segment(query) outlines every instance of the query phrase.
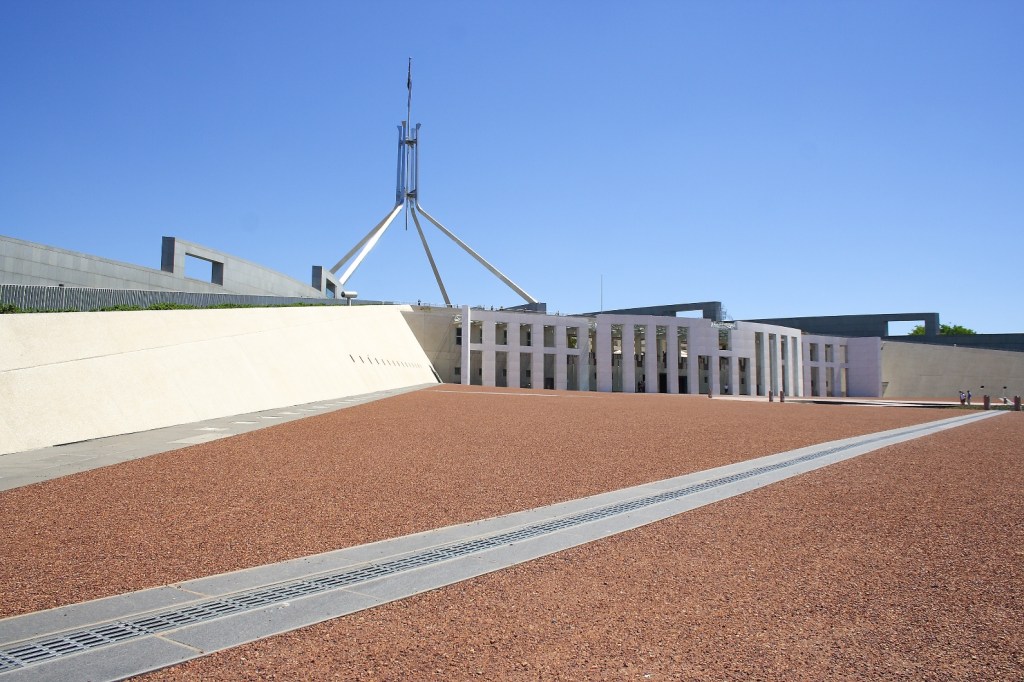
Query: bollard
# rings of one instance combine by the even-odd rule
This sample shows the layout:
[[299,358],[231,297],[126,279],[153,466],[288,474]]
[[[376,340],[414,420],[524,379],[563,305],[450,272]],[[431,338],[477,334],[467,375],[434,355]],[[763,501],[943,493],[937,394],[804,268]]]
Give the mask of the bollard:
[[1021,411],[1021,396],[1017,395],[1018,396],[1014,396],[1014,405],[1013,410],[1019,412]]
[[774,402],[774,396],[772,391],[770,389],[768,392],[768,398],[769,402]]
[[713,398],[712,390],[709,387],[709,391],[708,395],[709,399]]
[[990,396],[988,395],[984,395],[983,398],[983,409],[985,410],[989,410],[990,408]]
[[780,391],[779,394],[779,402],[784,404],[785,400],[785,396],[784,392]]

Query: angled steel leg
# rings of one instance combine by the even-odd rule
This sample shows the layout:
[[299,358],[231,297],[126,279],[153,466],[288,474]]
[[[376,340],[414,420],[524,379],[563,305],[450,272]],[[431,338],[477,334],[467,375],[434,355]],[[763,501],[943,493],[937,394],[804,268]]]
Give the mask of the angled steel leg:
[[[344,256],[330,269],[331,274],[336,274],[339,269],[360,249],[366,244],[376,231],[380,229],[388,219],[387,216],[375,226]],[[396,207],[402,205],[399,202]]]
[[411,213],[417,230],[431,267],[436,280],[445,302],[448,307],[452,305],[436,266],[423,231],[417,217],[415,209],[410,212]]
[[539,302],[527,293],[492,265],[465,243],[436,220],[417,203],[416,206],[420,213],[457,244],[503,282],[529,303],[536,303]]
[[[405,205],[404,202],[395,206],[392,210],[362,242],[362,249],[345,271],[337,280],[337,285],[342,288],[361,263],[364,258],[373,248],[391,223]],[[348,260],[349,256],[345,256],[331,271],[333,275],[344,262]]]

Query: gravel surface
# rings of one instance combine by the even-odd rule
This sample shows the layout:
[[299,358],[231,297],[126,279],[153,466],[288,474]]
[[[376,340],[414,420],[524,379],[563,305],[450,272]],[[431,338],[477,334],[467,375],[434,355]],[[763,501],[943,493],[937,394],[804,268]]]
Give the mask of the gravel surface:
[[[1024,417],[1008,414],[868,454],[616,536],[398,602],[226,651],[146,676],[147,680],[467,679],[909,680],[1024,680],[1024,604],[1020,592],[1024,571],[1024,465]],[[822,428],[848,415],[823,409]],[[724,430],[716,419],[709,439],[720,443]]]
[[801,405],[657,395],[589,394],[516,390],[513,394],[451,386],[430,389],[0,493],[0,520],[4,545],[0,557],[0,618],[13,615],[311,554],[590,495],[823,441],[952,416],[956,411]]

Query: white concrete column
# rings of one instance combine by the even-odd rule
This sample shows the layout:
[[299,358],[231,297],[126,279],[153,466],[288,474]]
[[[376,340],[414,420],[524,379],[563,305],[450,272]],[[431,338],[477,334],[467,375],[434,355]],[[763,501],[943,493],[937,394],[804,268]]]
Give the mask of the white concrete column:
[[771,362],[773,366],[772,379],[772,383],[776,398],[780,395],[783,389],[782,355],[781,350],[783,339],[781,334],[775,334],[776,342],[773,350]]
[[482,320],[482,327],[481,361],[482,377],[481,385],[493,388],[496,384],[495,370],[496,366],[495,347],[495,335],[496,325],[493,320]]
[[578,347],[579,351],[578,362],[579,391],[590,391],[590,375],[589,358],[591,350],[590,345],[590,333],[589,324],[585,324],[580,329],[578,340]]
[[470,361],[471,355],[471,325],[470,306],[462,306],[461,320],[462,332],[461,360],[461,385],[470,385],[471,381],[471,365]]
[[623,361],[622,372],[623,392],[630,393],[636,393],[636,354],[634,324],[630,322],[627,324],[623,324],[622,345]]
[[532,329],[531,384],[534,389],[544,389],[544,355],[545,351],[544,340],[544,327],[543,323],[532,323]]
[[557,390],[566,390],[567,386],[568,373],[567,368],[567,342],[566,337],[567,329],[567,325],[563,324],[556,324],[554,328],[555,338],[555,354],[554,385]]
[[643,372],[645,376],[645,388],[647,393],[657,393],[659,388],[659,376],[658,367],[659,355],[657,347],[657,325],[652,323],[648,323],[645,328],[645,345],[646,349],[644,361]]
[[597,381],[597,391],[602,392],[612,392],[612,326],[610,322],[599,319],[597,325],[595,343],[596,347],[595,358]]
[[679,394],[679,347],[678,324],[668,324],[666,330],[666,351],[667,355],[666,366],[668,389],[669,394]]
[[793,377],[792,386],[794,387],[793,392],[798,396],[803,396],[803,377],[802,348],[801,337],[794,335],[791,339],[791,355],[794,359],[793,366]]

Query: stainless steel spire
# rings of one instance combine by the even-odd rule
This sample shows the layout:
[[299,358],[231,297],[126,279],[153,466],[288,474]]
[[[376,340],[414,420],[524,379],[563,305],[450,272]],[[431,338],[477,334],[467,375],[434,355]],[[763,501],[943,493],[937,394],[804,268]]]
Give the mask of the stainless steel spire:
[[538,301],[517,285],[423,209],[419,202],[418,181],[418,148],[420,124],[411,125],[412,78],[410,57],[408,64],[407,81],[407,118],[399,124],[398,156],[396,178],[396,203],[386,216],[349,251],[330,271],[334,275],[347,264],[343,273],[337,280],[338,287],[343,290],[346,284],[369,253],[375,246],[402,209],[406,211],[406,229],[408,229],[408,218],[411,214],[425,252],[446,305],[452,305],[422,229],[417,213],[426,219],[521,297],[528,303],[534,304]]

